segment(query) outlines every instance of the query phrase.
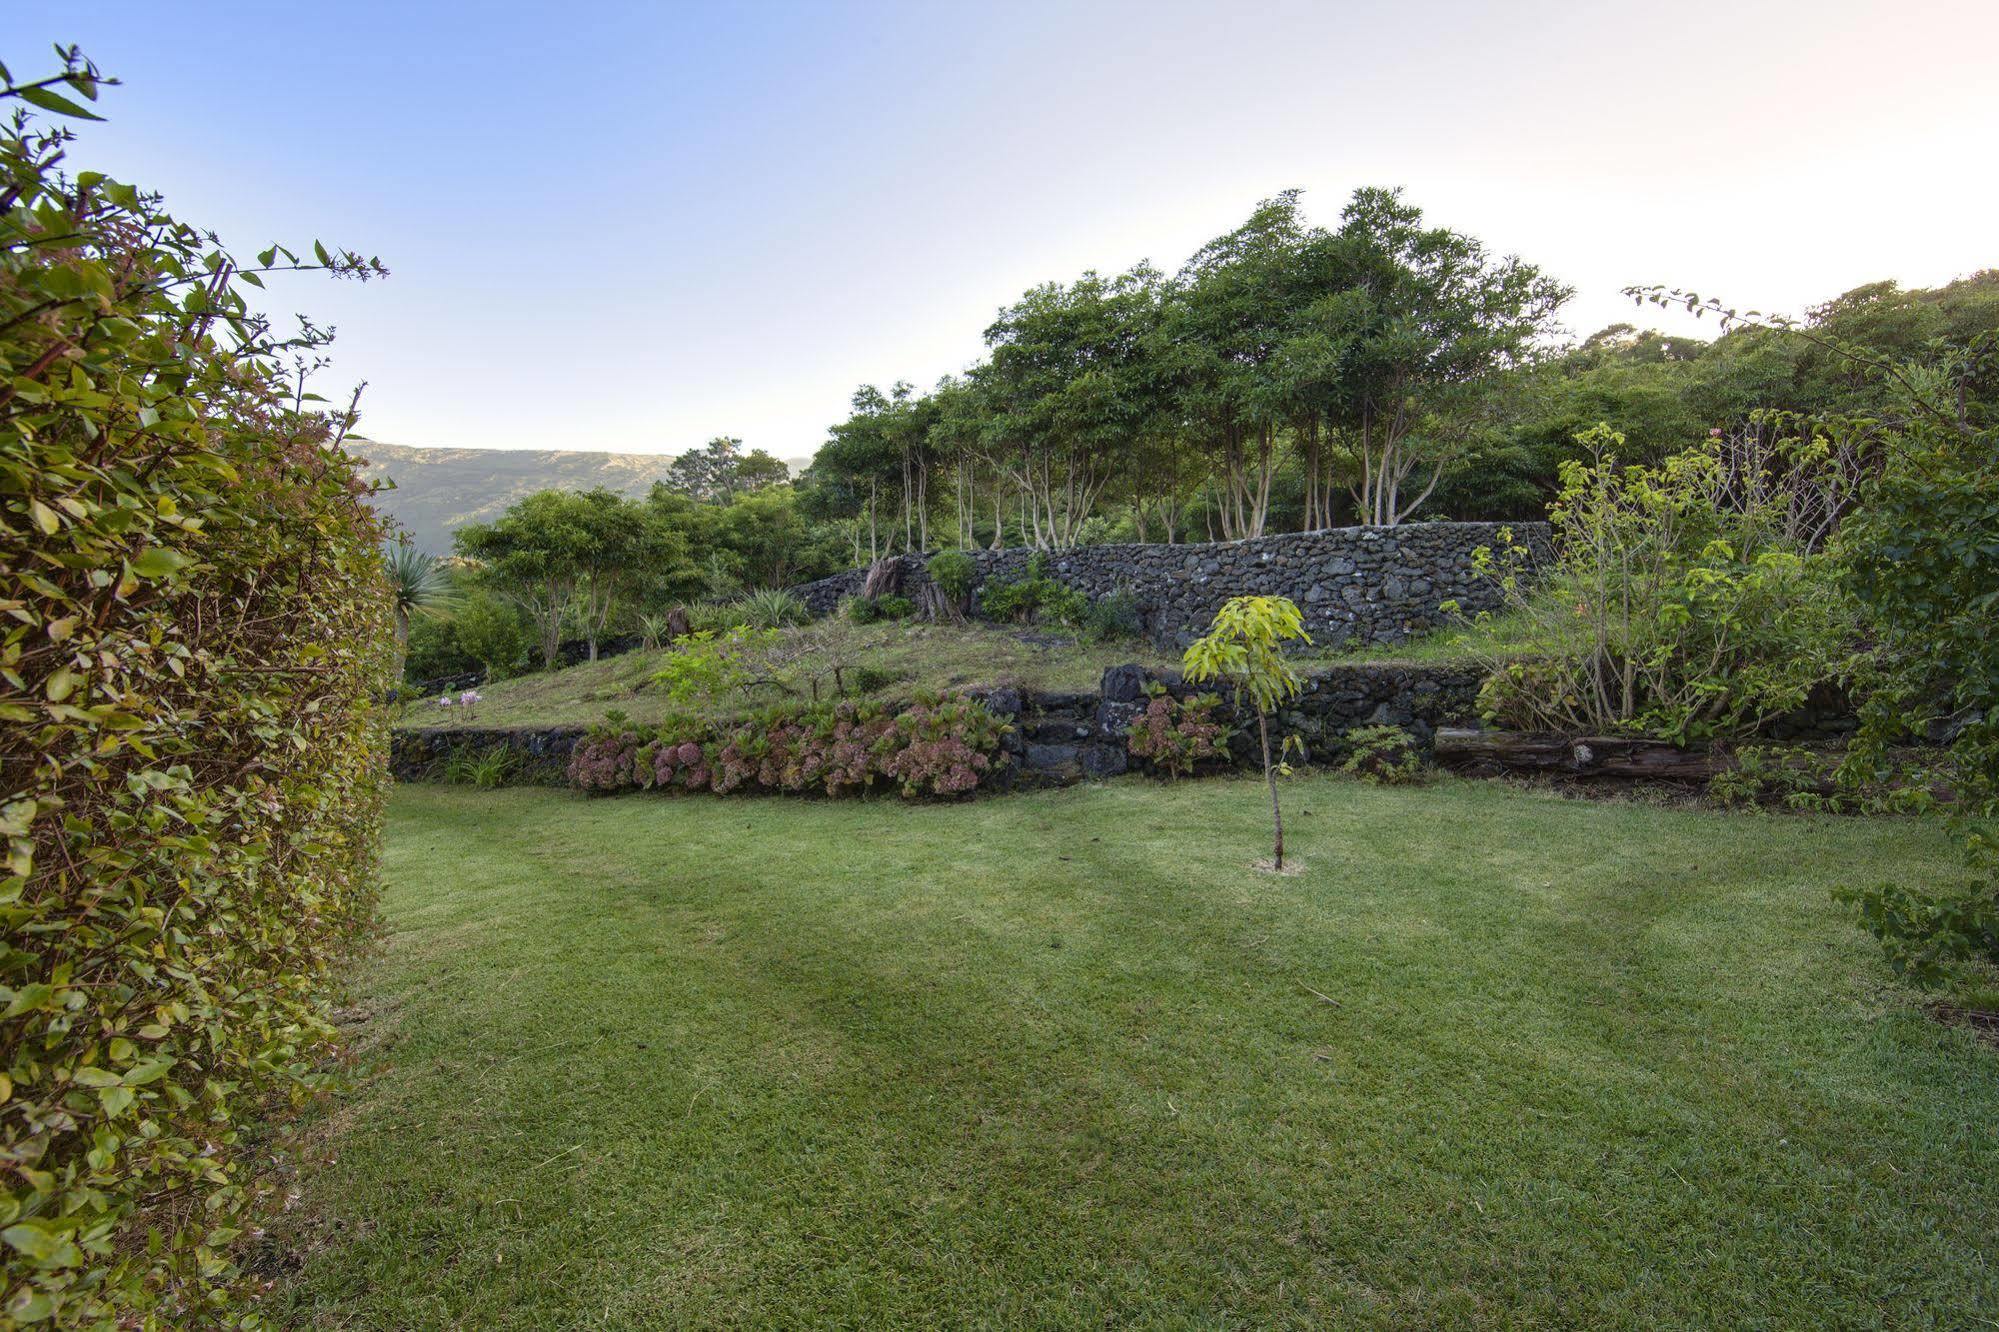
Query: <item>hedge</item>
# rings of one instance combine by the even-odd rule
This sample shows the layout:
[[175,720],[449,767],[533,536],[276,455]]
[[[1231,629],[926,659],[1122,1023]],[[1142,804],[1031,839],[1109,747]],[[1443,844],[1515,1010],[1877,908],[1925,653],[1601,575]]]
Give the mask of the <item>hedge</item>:
[[[0,132],[0,712],[0,920],[0,1254],[5,1260],[0,1325],[185,1328],[242,1325],[251,1312],[231,1256],[258,1200],[243,1136],[248,1123],[318,1087],[330,1046],[329,969],[372,918],[387,728],[374,698],[389,682],[389,608],[376,525],[334,419],[316,412],[283,364],[317,357],[319,334],[279,340],[251,312],[239,287],[271,269],[317,267],[364,275],[380,268],[351,254],[268,252],[248,267],[133,188],[92,172],[62,174],[68,136],[30,126]],[[0,97],[55,109],[97,93],[95,73],[73,56],[66,75]]]

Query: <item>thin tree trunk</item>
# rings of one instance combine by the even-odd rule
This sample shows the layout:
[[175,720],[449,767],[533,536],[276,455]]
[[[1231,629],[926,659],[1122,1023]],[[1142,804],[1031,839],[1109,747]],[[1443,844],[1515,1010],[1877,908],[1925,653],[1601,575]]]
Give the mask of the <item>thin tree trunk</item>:
[[1258,719],[1265,774],[1272,806],[1274,833],[1273,869],[1279,871],[1283,870],[1284,856],[1284,841],[1276,771],[1271,754],[1266,713],[1259,709]]

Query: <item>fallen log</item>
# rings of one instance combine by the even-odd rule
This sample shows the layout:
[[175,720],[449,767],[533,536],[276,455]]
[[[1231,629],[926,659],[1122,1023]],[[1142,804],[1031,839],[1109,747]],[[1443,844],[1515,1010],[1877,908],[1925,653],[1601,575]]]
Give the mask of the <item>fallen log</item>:
[[1701,782],[1736,765],[1732,754],[1681,748],[1666,742],[1632,737],[1594,736],[1585,737],[1463,728],[1439,728],[1434,735],[1434,755],[1440,765],[1480,776],[1519,771],[1556,777]]

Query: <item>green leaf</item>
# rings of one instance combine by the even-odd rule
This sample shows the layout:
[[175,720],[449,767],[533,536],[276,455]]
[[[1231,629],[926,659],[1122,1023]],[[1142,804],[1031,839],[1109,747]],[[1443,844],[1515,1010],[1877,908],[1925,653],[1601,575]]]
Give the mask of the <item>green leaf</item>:
[[22,99],[43,110],[90,121],[102,121],[102,117],[46,88],[21,88],[16,91]]
[[132,572],[142,578],[156,579],[169,576],[189,564],[189,557],[177,551],[163,547],[153,547],[141,553],[131,564]]

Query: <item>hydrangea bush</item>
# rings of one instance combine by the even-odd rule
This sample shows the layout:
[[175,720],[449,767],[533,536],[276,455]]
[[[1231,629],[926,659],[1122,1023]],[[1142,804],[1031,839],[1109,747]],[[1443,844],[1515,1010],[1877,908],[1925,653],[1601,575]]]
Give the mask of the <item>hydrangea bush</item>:
[[1203,763],[1225,759],[1229,728],[1216,718],[1222,700],[1212,692],[1179,699],[1154,684],[1144,710],[1132,723],[1128,732],[1128,750],[1133,756],[1143,759],[1170,778],[1191,775]]
[[980,704],[966,699],[924,696],[897,713],[877,703],[854,701],[777,708],[718,725],[680,719],[649,733],[626,724],[595,729],[572,752],[568,772],[571,784],[585,791],[656,790],[709,791],[720,794],[754,791],[841,796],[865,793],[879,783],[894,786],[905,798],[962,795],[1001,770],[1007,724]]

